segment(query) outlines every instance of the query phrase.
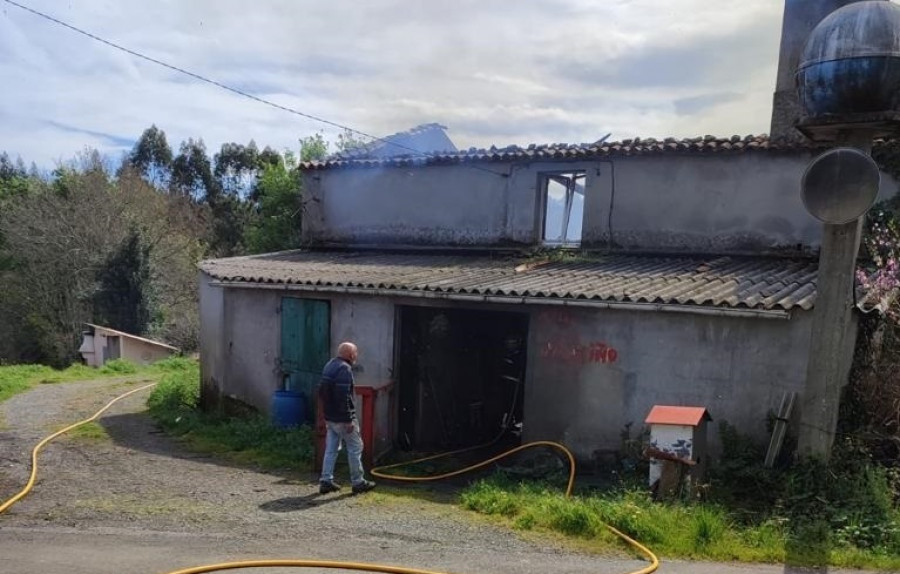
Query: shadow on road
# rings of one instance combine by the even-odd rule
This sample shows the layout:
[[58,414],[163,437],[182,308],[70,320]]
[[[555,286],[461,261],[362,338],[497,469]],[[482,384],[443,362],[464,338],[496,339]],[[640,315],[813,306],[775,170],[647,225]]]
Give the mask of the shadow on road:
[[247,469],[277,477],[280,483],[300,485],[318,485],[318,477],[312,473],[283,469],[261,469],[253,465],[230,461],[223,456],[193,452],[181,445],[177,439],[170,436],[158,428],[150,416],[145,412],[104,415],[98,421],[115,445],[150,454],[186,460],[228,468]]
[[342,500],[353,495],[349,492],[335,496],[314,494],[295,497],[287,497],[270,501],[259,505],[259,508],[264,511],[281,513],[299,511],[317,507]]

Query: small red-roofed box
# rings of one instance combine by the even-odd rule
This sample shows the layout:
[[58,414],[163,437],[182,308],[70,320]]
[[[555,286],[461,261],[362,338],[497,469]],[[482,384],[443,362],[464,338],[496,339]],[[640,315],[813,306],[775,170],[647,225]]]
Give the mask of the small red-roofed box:
[[[668,458],[691,462],[689,481],[697,484],[701,481],[706,469],[707,423],[713,419],[705,407],[654,405],[644,422],[650,427],[650,451],[654,450],[672,456]],[[651,486],[660,479],[662,471],[662,457],[651,455],[649,482]]]

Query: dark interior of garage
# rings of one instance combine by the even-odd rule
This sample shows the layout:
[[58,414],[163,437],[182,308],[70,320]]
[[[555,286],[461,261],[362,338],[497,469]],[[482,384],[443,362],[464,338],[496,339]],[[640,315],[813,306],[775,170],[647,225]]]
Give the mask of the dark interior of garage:
[[399,379],[398,446],[404,450],[427,451],[466,447],[485,443],[496,437],[505,425],[513,433],[521,430],[528,327],[528,315],[521,313],[416,307],[401,307],[400,312]]

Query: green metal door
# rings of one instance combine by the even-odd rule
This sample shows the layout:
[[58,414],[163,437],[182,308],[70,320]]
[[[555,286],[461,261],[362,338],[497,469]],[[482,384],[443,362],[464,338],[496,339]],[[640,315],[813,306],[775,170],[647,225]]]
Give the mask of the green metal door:
[[305,392],[308,398],[307,420],[311,420],[315,412],[314,392],[325,364],[330,359],[330,306],[328,301],[283,297],[281,304],[281,367],[286,390]]

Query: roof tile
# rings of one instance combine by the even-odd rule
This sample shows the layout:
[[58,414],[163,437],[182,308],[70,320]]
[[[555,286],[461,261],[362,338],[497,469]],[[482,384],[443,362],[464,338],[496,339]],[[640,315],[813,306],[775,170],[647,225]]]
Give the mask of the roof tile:
[[459,151],[437,152],[429,154],[406,154],[387,157],[375,157],[363,155],[365,151],[337,155],[323,161],[301,163],[301,168],[309,170],[345,167],[367,167],[420,165],[429,164],[451,164],[463,162],[510,161],[540,158],[557,158],[586,159],[618,155],[629,156],[684,152],[693,153],[739,153],[751,150],[794,151],[822,149],[823,144],[803,141],[772,141],[767,135],[719,137],[707,136],[683,139],[667,138],[660,140],[649,138],[626,139],[620,142],[611,142],[576,144],[558,143],[546,144],[512,145],[501,148],[478,149],[473,147]]
[[522,258],[511,257],[382,252],[299,251],[203,261],[200,269],[222,282],[293,284],[331,288],[384,289],[402,291],[425,291],[492,296],[534,297],[661,304],[675,304],[772,310],[811,309],[815,303],[817,265],[814,260],[757,256],[731,257],[695,255],[673,256],[618,254],[525,266]]

